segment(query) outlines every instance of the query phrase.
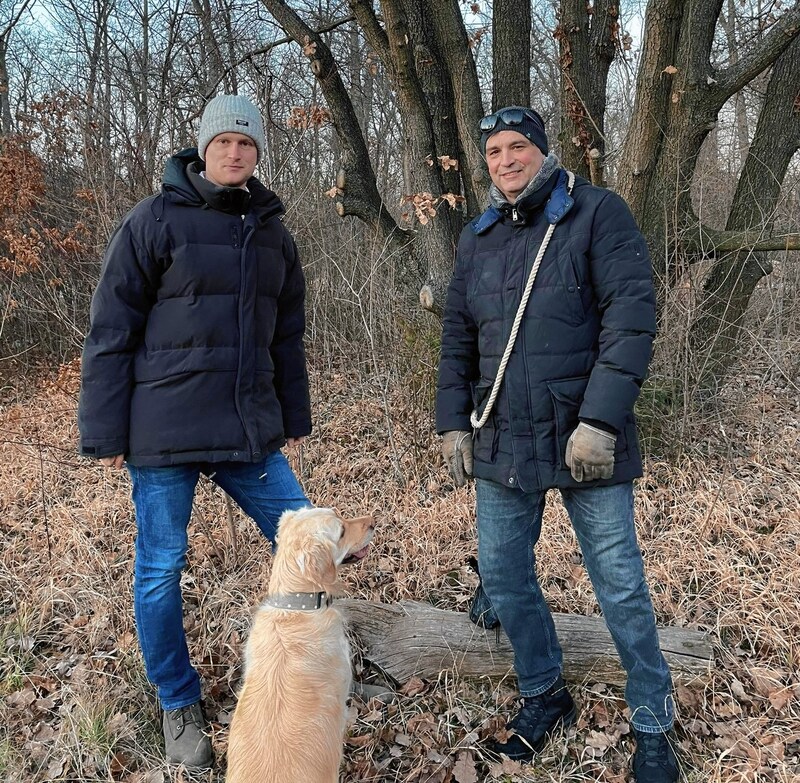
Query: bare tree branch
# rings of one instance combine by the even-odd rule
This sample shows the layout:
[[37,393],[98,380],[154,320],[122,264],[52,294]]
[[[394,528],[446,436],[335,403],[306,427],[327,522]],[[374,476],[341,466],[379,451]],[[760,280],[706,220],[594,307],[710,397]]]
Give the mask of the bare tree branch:
[[[273,49],[277,47],[295,41],[291,36],[285,36],[257,49],[252,50],[240,57],[224,70],[218,80],[212,85],[204,96],[204,102],[209,100],[227,75],[246,62],[251,61],[256,57],[269,53]],[[317,29],[315,35],[321,35],[330,32],[347,23],[354,20],[354,16],[348,16]]]
[[383,237],[393,243],[399,240],[405,245],[408,241],[407,232],[399,227],[383,203],[377,189],[376,179],[356,113],[330,51],[318,33],[311,29],[284,0],[262,0],[265,6],[284,30],[302,47],[311,64],[311,68],[327,100],[342,149],[342,168],[337,179],[338,194],[336,208],[340,216],[355,215],[371,226]]
[[364,0],[348,0],[353,14],[365,37],[367,42],[390,73],[393,81],[396,76],[394,72],[394,66],[386,33],[380,24],[375,13],[372,2]]
[[783,251],[800,250],[800,234],[794,233],[767,235],[762,231],[719,231],[699,222],[686,228],[686,232],[681,237],[681,243],[689,252],[696,255],[696,261],[713,258],[724,253],[730,253],[742,251],[756,252],[763,251]]
[[716,96],[718,105],[722,106],[729,97],[740,90],[774,62],[800,32],[800,3],[796,3],[794,8],[786,12],[760,41],[745,53],[737,63],[717,73]]

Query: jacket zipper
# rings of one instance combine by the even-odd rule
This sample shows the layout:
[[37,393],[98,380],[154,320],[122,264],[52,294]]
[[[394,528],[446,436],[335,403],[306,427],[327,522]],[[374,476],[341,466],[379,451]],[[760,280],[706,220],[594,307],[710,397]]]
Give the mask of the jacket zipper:
[[246,279],[246,266],[245,262],[247,249],[253,230],[246,234],[245,229],[246,216],[242,215],[238,231],[234,230],[240,251],[240,285],[238,315],[239,319],[239,332],[240,338],[237,376],[235,390],[235,406],[241,422],[249,450],[251,460],[255,449],[241,408],[240,387],[243,362],[244,344],[243,340],[244,332],[244,299]]
[[[520,340],[520,352],[526,380],[525,386],[527,390],[527,403],[528,411],[532,412],[532,403],[530,395],[530,387],[527,381],[529,374],[529,369],[526,349],[525,330],[521,327]],[[528,228],[525,240],[525,248],[523,266],[523,274],[521,282],[520,299],[530,273],[526,266],[530,255],[531,233],[531,228]],[[541,479],[537,456],[537,449],[535,425],[531,419],[531,433],[532,459],[537,486],[541,486]],[[514,439],[510,406],[510,397],[507,393],[507,414],[510,428],[512,428],[512,452],[514,452],[516,468],[516,452],[513,447]],[[519,471],[517,471],[516,479],[517,487],[519,484]],[[513,210],[515,217],[517,210]]]

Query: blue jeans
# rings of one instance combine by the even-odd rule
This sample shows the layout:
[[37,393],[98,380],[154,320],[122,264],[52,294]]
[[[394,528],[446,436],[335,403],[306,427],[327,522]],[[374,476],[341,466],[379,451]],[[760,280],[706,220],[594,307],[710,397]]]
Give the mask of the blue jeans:
[[137,631],[149,680],[157,687],[163,710],[172,710],[198,702],[201,696],[199,676],[190,663],[184,627],[180,580],[188,548],[187,528],[191,514],[195,489],[200,473],[204,473],[231,496],[244,511],[254,519],[261,531],[270,541],[274,541],[278,520],[284,510],[311,506],[282,452],[274,452],[258,463],[194,463],[165,467],[128,467],[132,480],[132,495],[136,511],[137,531],[135,550],[134,606]]
[[[630,482],[617,485],[560,490],[579,543],[596,596],[627,675],[625,697],[632,714],[632,725],[640,731],[655,733],[672,727],[674,716],[671,675],[659,646],[654,614],[635,532],[633,509],[633,486]],[[485,480],[477,479],[477,511],[480,573],[486,592],[513,647],[520,694],[533,697],[547,690],[562,672],[562,653],[551,614],[538,583],[534,548],[540,535],[546,493],[526,493]]]

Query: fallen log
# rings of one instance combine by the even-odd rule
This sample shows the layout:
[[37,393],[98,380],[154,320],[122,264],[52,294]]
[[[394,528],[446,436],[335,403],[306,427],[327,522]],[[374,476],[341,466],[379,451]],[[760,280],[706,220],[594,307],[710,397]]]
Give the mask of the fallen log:
[[[435,680],[442,670],[456,670],[462,677],[505,676],[512,670],[513,650],[503,631],[485,630],[470,623],[467,614],[439,609],[425,603],[406,601],[395,604],[386,604],[344,598],[337,604],[345,610],[351,632],[356,638],[363,656],[400,684],[414,676]],[[564,653],[564,676],[572,682],[597,682],[623,686],[625,678],[611,637],[602,618],[553,613],[554,620]],[[684,683],[705,678],[709,674],[713,659],[711,642],[706,634],[692,629],[666,627],[658,629],[660,645],[676,681]]]

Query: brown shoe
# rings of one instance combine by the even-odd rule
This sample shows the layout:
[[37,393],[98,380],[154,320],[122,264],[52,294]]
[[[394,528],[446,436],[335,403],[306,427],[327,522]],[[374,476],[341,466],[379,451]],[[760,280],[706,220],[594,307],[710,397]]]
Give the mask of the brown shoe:
[[162,725],[165,741],[166,756],[169,763],[182,764],[188,769],[206,769],[212,767],[213,755],[211,743],[208,733],[208,726],[202,711],[201,704],[197,703],[163,713]]

